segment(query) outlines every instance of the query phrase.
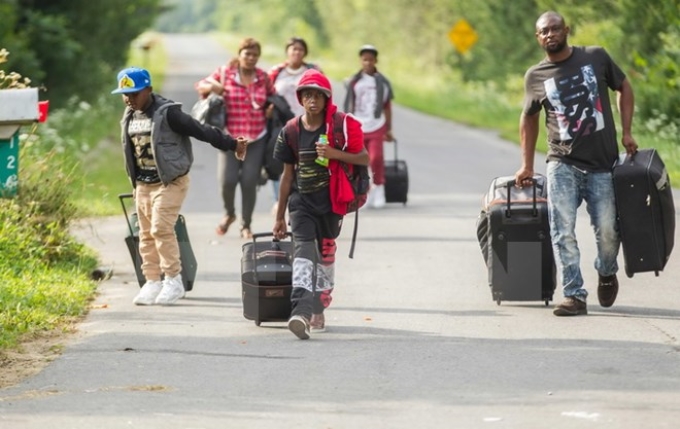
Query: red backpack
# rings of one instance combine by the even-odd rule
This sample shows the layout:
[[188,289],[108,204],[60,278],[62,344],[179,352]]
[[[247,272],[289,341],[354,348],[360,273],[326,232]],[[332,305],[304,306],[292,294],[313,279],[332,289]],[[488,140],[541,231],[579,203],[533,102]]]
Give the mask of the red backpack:
[[[366,203],[370,186],[370,178],[367,166],[348,164],[343,162],[339,162],[351,185],[354,195],[351,201],[347,202],[347,213],[355,212]],[[344,150],[346,139],[344,132],[344,123],[346,114],[342,112],[336,112],[333,116],[333,139],[328,139],[333,142],[335,148]],[[299,131],[299,116],[289,121],[289,126],[285,127],[286,133],[286,141],[297,157],[298,149]]]
[[[361,207],[365,205],[370,187],[371,181],[367,166],[350,164],[342,162],[338,163],[347,176],[352,189],[353,195],[346,203],[346,209],[347,213],[355,212],[355,220],[351,246],[349,258],[353,257],[358,224],[358,212]],[[333,116],[333,138],[330,139],[337,149],[344,150],[346,139],[344,132],[344,123],[347,115],[343,112],[336,112]],[[299,125],[300,118],[296,117],[289,121],[287,125],[284,129],[287,143],[293,150],[297,158],[298,156],[298,146],[300,130]]]

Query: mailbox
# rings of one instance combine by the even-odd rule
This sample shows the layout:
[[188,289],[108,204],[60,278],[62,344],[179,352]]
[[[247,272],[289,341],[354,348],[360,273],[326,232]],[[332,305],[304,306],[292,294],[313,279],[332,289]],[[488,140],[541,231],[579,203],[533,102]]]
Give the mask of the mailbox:
[[0,90],[0,197],[16,196],[18,185],[19,147],[18,129],[23,125],[27,125],[37,122],[40,118],[37,88],[28,88],[24,89],[8,89]]

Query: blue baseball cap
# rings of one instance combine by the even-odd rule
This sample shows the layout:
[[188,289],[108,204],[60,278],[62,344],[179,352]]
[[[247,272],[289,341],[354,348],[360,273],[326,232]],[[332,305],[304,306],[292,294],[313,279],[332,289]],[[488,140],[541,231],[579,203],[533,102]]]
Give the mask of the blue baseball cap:
[[149,72],[144,69],[136,67],[129,67],[120,71],[117,76],[118,88],[112,91],[111,94],[120,94],[137,92],[152,85]]

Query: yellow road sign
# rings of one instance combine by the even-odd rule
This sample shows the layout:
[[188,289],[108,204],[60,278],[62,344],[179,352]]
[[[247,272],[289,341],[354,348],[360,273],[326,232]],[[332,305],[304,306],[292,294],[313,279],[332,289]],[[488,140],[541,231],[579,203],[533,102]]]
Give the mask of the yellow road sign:
[[464,19],[460,19],[450,30],[448,34],[449,39],[453,46],[462,54],[467,53],[470,49],[478,40],[478,35],[469,23]]

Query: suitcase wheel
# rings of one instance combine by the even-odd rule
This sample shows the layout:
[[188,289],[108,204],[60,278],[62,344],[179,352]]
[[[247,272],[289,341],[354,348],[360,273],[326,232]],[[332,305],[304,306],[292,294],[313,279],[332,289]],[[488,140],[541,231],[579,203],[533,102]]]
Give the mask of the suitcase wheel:
[[500,306],[501,304],[501,300],[502,299],[498,298],[496,300],[497,305]]
[[626,268],[625,271],[627,277],[629,278],[633,278],[634,273],[630,271],[630,270]]
[[545,301],[544,300],[545,306],[549,306],[549,300],[547,299]]
[[256,320],[254,321],[255,325],[259,327],[261,325],[261,321],[260,320]]

